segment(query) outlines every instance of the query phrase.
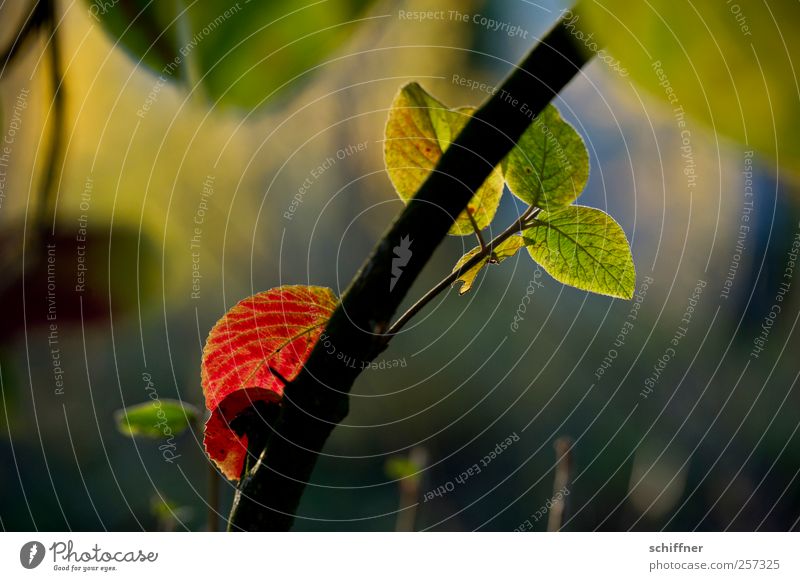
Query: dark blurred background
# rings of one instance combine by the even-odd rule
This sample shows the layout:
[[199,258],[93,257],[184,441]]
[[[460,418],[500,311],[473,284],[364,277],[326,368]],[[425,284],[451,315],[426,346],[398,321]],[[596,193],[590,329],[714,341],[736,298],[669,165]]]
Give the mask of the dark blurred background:
[[[453,77],[497,85],[569,3],[513,1],[370,2],[315,70],[289,82],[278,97],[258,107],[226,103],[171,81],[163,84],[92,17],[87,2],[57,2],[63,87],[63,162],[47,167],[55,114],[47,32],[30,41],[0,75],[3,130],[10,151],[0,203],[4,310],[0,344],[0,525],[5,530],[204,530],[208,524],[209,470],[200,429],[185,431],[176,442],[178,461],[165,463],[157,441],[127,437],[117,430],[114,411],[147,400],[146,373],[160,396],[204,407],[199,372],[202,347],[210,327],[234,303],[255,292],[283,284],[316,284],[342,291],[401,205],[384,170],[382,137],[388,107],[399,87],[413,79],[450,106],[477,105],[488,96]],[[637,296],[632,303],[584,293],[541,275],[525,252],[481,275],[474,290],[462,297],[453,289],[416,318],[382,356],[403,366],[365,371],[354,387],[350,416],[332,435],[301,505],[297,530],[393,530],[404,490],[419,502],[412,520],[416,530],[545,530],[548,518],[536,512],[553,502],[558,438],[572,441],[564,530],[796,530],[800,516],[797,288],[776,302],[800,219],[795,168],[688,119],[698,184],[687,190],[681,133],[670,106],[596,59],[553,101],[584,137],[590,150],[591,178],[579,203],[607,210],[629,236],[637,269]],[[56,279],[48,296],[47,252],[35,235],[41,189],[52,166],[57,186],[53,213]],[[449,236],[414,287],[416,297],[441,279],[473,241]],[[452,10],[518,25],[523,33],[512,36],[472,21],[404,19],[399,11]],[[300,186],[326,158],[361,142],[367,147],[326,169],[286,217]],[[0,5],[0,44],[12,41],[29,4]],[[405,486],[388,463],[411,454],[422,470]],[[76,292],[79,234],[87,232],[86,291]],[[751,352],[775,303],[781,307],[757,358]],[[495,223],[501,230],[520,210],[507,194]],[[235,486],[218,477],[221,516],[226,514]],[[516,332],[511,325],[529,288],[535,290]],[[700,280],[702,289],[688,325],[682,321]],[[511,435],[513,443],[484,465],[481,461]],[[257,60],[267,56],[256,46],[235,58]],[[688,329],[672,352],[666,351],[680,326]],[[482,470],[460,483],[454,479],[477,464]],[[243,3],[232,19],[248,19]],[[742,224],[749,227],[737,252]],[[57,319],[47,319],[54,300]]]

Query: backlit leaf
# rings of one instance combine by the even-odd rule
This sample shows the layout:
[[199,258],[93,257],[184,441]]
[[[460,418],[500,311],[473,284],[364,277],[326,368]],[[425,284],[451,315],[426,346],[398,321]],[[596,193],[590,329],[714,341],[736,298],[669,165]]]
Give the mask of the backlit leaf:
[[[469,291],[473,285],[477,275],[483,267],[490,263],[497,264],[514,255],[521,248],[526,245],[522,237],[514,235],[497,245],[492,254],[484,258],[474,266],[461,274],[455,283],[462,282],[459,292],[462,295]],[[457,271],[463,265],[480,252],[480,247],[476,247],[464,255],[455,265],[453,272]]]
[[211,416],[206,424],[204,443],[208,455],[228,478],[235,480],[239,478],[247,453],[247,436],[237,434],[229,425],[236,417],[257,402],[276,403],[281,399],[284,387],[283,379],[290,381],[300,372],[337,304],[337,298],[329,288],[310,286],[282,286],[246,298],[229,310],[212,328],[204,348],[201,371],[202,387]]
[[635,269],[630,249],[624,231],[609,215],[599,209],[573,205],[551,211],[542,211],[536,218],[534,225],[522,232],[530,255],[557,281],[585,290],[621,298],[631,299],[635,285]]
[[506,181],[513,194],[533,206],[550,209],[571,204],[582,192],[588,179],[589,171],[589,162],[587,149],[581,136],[569,123],[562,119],[557,109],[552,105],[548,105],[535,119],[522,136],[515,147],[502,164]]
[[[430,95],[416,83],[410,83],[402,88],[392,104],[385,130],[384,158],[389,176],[400,198],[406,202],[411,199],[439,161],[442,155],[464,127],[474,112],[472,108],[449,109]],[[487,227],[495,215],[503,189],[503,178],[499,167],[494,169],[482,186],[470,201],[468,207],[479,229]],[[469,235],[475,231],[465,210],[457,219],[449,233],[455,235]]]
[[171,399],[155,399],[155,400],[126,407],[115,412],[115,418],[118,430],[124,435],[154,438],[169,438],[179,434],[196,423],[200,415],[199,411],[195,406]]

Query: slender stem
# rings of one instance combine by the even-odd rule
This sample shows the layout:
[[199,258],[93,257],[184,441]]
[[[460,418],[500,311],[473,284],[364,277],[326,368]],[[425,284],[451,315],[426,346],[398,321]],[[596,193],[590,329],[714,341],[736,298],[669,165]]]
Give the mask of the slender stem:
[[566,497],[569,493],[569,489],[573,466],[572,449],[574,445],[573,440],[568,437],[564,436],[559,438],[554,442],[554,446],[556,454],[556,463],[553,490],[553,495],[551,500],[552,506],[548,517],[547,532],[555,532],[560,531],[563,525],[566,508]]
[[520,217],[502,233],[492,240],[486,245],[474,256],[467,261],[459,268],[452,272],[438,283],[424,295],[404,313],[397,320],[386,333],[387,337],[394,335],[412,318],[440,293],[452,284],[465,272],[477,265],[490,254],[495,247],[512,235],[520,231],[522,224]]
[[51,127],[51,140],[48,151],[40,203],[37,209],[37,225],[42,232],[49,227],[51,232],[55,232],[56,206],[59,182],[56,180],[58,171],[63,171],[65,110],[64,79],[61,60],[61,41],[57,28],[57,18],[55,2],[46,2],[50,10],[47,23],[50,36],[48,43],[49,54],[51,62],[51,81],[53,93],[53,117]]
[[471,211],[468,206],[466,213],[472,225],[479,243],[480,247],[482,251],[486,249],[486,244],[483,237],[480,229]]
[[400,490],[400,495],[399,510],[395,528],[396,532],[411,532],[415,530],[415,526],[417,514],[419,494],[425,468],[427,464],[427,452],[425,448],[419,447],[414,447],[409,454],[409,460],[413,466],[417,469],[417,474],[409,476],[400,480],[399,484]]
[[208,507],[207,518],[207,527],[209,532],[216,532],[218,523],[219,514],[218,510],[219,496],[219,476],[212,462],[208,461],[208,484],[207,503]]
[[[190,50],[181,58],[179,77],[183,78],[190,92],[190,98],[196,102],[202,104],[206,97],[197,60],[196,51]],[[174,7],[176,22],[176,33],[181,47],[189,46],[192,40],[191,35],[191,31],[187,8],[185,0],[175,0]]]
[[399,317],[386,333],[388,337],[395,335],[402,327],[440,293],[456,281],[463,274],[478,264],[489,255],[504,241],[511,236],[521,231],[528,225],[528,221],[541,211],[535,207],[529,207],[521,216],[504,231],[481,249],[477,254],[451,273],[436,285]]

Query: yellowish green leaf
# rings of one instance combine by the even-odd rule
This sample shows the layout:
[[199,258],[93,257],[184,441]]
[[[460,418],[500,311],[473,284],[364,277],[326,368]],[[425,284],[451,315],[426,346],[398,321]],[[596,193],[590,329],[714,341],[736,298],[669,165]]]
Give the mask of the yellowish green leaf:
[[589,162],[587,149],[581,136],[571,125],[562,118],[554,105],[548,105],[535,119],[522,136],[515,147],[502,163],[505,178],[512,193],[532,206],[551,209],[571,204],[583,191],[589,176]]
[[615,297],[628,299],[633,296],[635,285],[635,269],[629,245],[623,230],[609,215],[600,210],[582,206],[573,205],[550,211],[543,211],[538,214],[533,225],[522,233],[530,255],[557,281],[585,290]]
[[[488,264],[498,264],[504,260],[514,255],[521,248],[525,246],[525,242],[521,236],[511,236],[496,247],[491,254],[483,259],[474,266],[461,274],[455,283],[462,282],[459,292],[462,295],[470,290],[474,283],[475,278],[482,268]],[[476,247],[464,255],[455,265],[453,272],[457,271],[461,267],[480,252],[481,248]]]
[[[392,104],[385,130],[384,158],[389,176],[400,198],[407,203],[412,198],[450,145],[464,127],[474,112],[472,108],[449,109],[430,95],[416,83],[410,83],[402,88]],[[493,219],[501,197],[504,183],[499,167],[494,169],[490,175],[468,204],[468,209],[458,217],[449,233],[453,235],[468,235],[474,233],[474,227],[466,211],[470,211],[479,229],[487,227]]]

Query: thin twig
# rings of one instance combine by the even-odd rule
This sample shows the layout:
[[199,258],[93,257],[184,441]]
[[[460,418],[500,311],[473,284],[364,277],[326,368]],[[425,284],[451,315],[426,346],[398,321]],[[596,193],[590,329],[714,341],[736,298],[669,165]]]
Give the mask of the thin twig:
[[49,33],[48,46],[51,63],[51,81],[53,93],[53,117],[51,125],[51,139],[46,160],[45,172],[41,189],[41,197],[37,213],[37,225],[42,232],[49,227],[52,234],[55,230],[56,210],[56,202],[60,181],[56,180],[58,170],[63,171],[64,151],[64,134],[65,112],[64,78],[61,60],[61,49],[55,2],[47,2],[50,10],[47,23]]
[[483,252],[486,248],[486,244],[483,237],[480,229],[469,207],[466,209],[466,213],[469,219],[474,230],[481,249]]
[[408,476],[400,480],[399,484],[400,488],[400,498],[398,514],[395,527],[395,532],[413,532],[415,528],[420,487],[424,470],[427,464],[427,451],[421,447],[414,447],[409,454],[409,460],[418,470],[417,474]]
[[511,236],[521,231],[525,226],[529,211],[527,210],[521,216],[504,231],[492,240],[459,268],[453,271],[424,295],[396,320],[386,333],[387,337],[391,337],[397,333],[421,310],[440,293],[456,281],[463,273],[468,271],[479,263],[492,253],[494,249]]
[[529,221],[537,215],[540,209],[535,207],[529,207],[522,215],[503,232],[484,246],[481,251],[462,265],[459,269],[455,270],[436,285],[404,313],[397,320],[385,334],[389,337],[395,335],[402,327],[440,293],[456,281],[463,274],[478,264],[489,255],[493,253],[496,248],[509,237],[523,230],[529,225]]
[[207,527],[209,532],[216,532],[217,530],[219,515],[219,476],[213,464],[210,460],[208,463],[208,481],[207,504],[208,508],[207,519]]

